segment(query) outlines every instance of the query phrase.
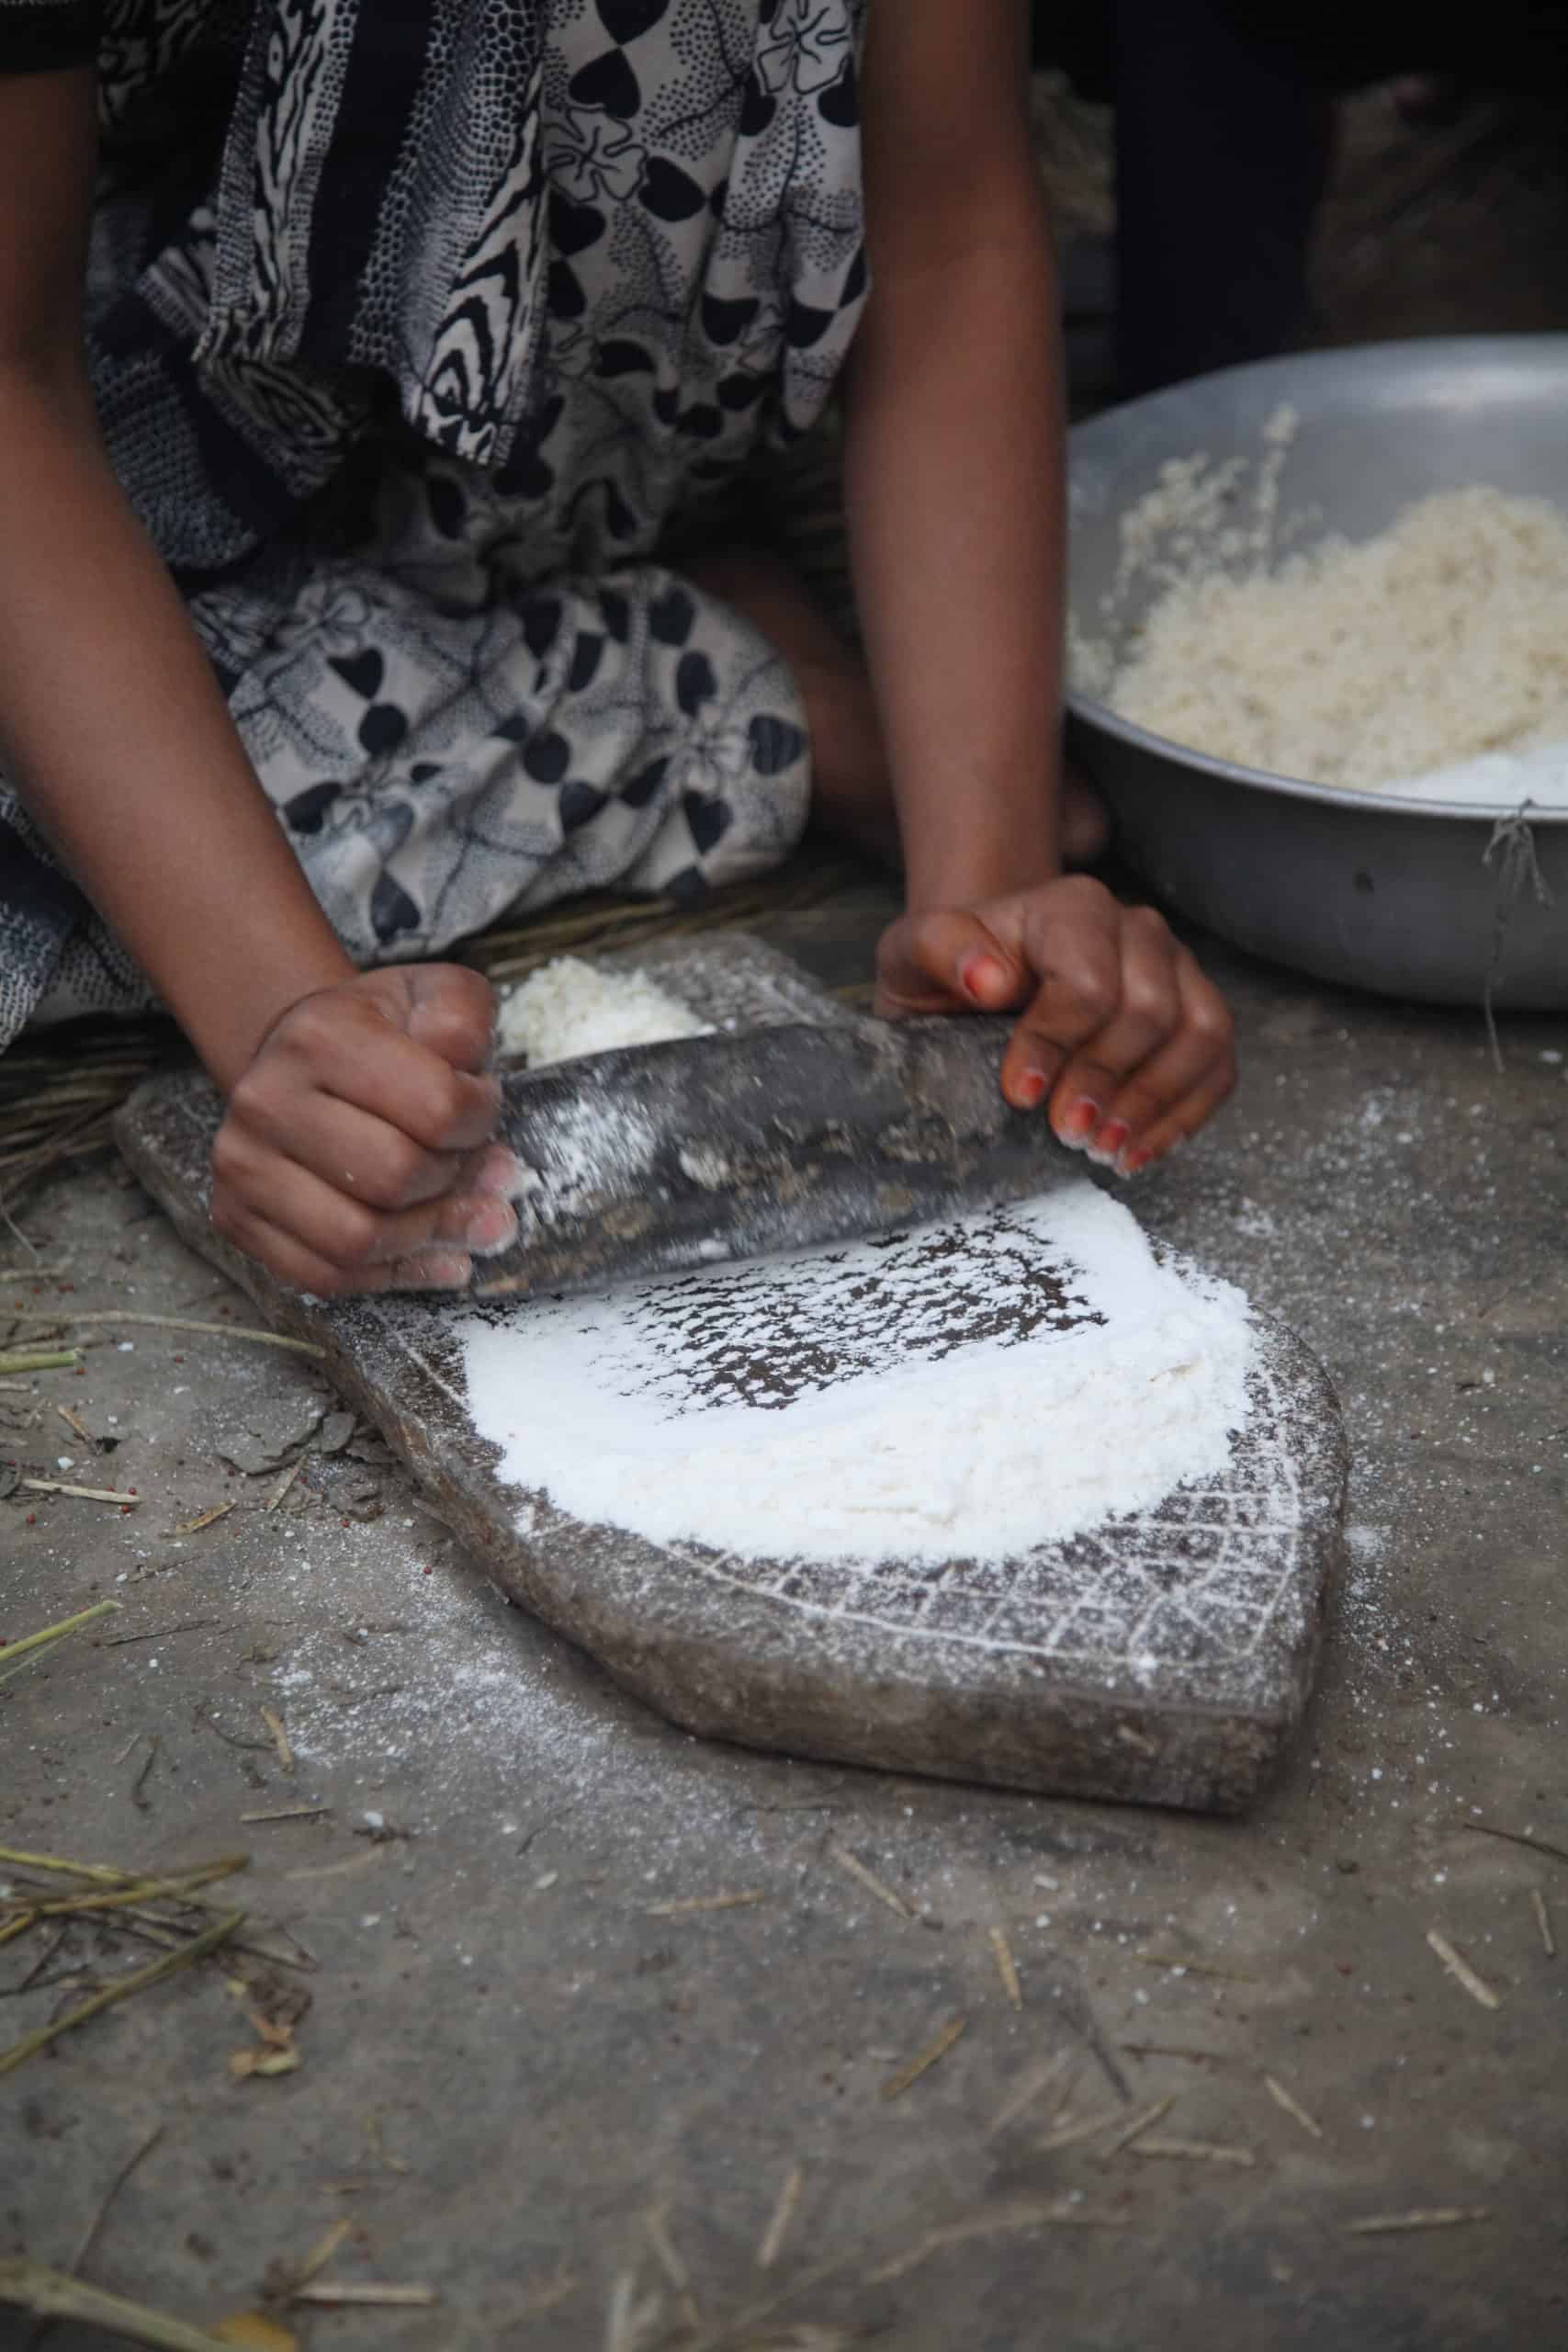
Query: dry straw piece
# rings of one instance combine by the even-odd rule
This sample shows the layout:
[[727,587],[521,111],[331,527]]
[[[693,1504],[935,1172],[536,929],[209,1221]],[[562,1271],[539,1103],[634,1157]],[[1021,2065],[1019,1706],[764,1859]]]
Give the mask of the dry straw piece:
[[756,2268],[765,2271],[772,2268],[781,2252],[799,2203],[804,2186],[804,2168],[798,2165],[793,2165],[785,2177],[755,2257]]
[[[1036,2144],[1042,2152],[1051,2153],[1066,2148],[1100,2134],[1121,2121],[1124,2110],[1113,2109],[1100,2111],[1087,2118],[1069,2119],[1054,2127]],[[1138,2128],[1143,2128],[1150,2119],[1147,2113],[1140,2118]]]
[[987,2140],[998,2137],[1005,2131],[1054,2084],[1059,2083],[1072,2063],[1074,2052],[1063,2050],[1028,2076],[999,2110],[987,2130]]
[[768,1889],[754,1888],[729,1894],[677,1899],[660,1903],[646,1906],[646,1916],[658,1917],[676,1918],[750,1906],[766,1900]]
[[1404,2212],[1369,2217],[1345,2224],[1346,2234],[1371,2236],[1460,2226],[1491,2219],[1490,2209],[1480,2207],[1451,2207],[1447,2208],[1416,2209]]
[[0,1648],[0,1685],[21,1673],[28,1663],[34,1663],[88,1624],[109,1613],[118,1613],[122,1604],[113,1600],[104,1600],[39,1631]]
[[1091,2213],[1058,2201],[1047,2204],[1018,2203],[933,2230],[911,2246],[864,2275],[866,2284],[885,2284],[904,2276],[935,2254],[954,2246],[993,2237],[1055,2228],[1121,2229],[1127,2225],[1120,2218]]
[[1540,1888],[1531,1888],[1530,1899],[1544,1952],[1548,1958],[1556,1958],[1557,1947],[1545,1898]]
[[1311,2136],[1320,2140],[1325,2137],[1323,2128],[1294,2097],[1284,2084],[1271,2074],[1264,2073],[1261,2078],[1271,2098]]
[[264,1704],[259,1709],[262,1719],[271,1735],[279,1768],[286,1775],[291,1775],[295,1769],[295,1758],[282,1720],[275,1710]]
[[138,1507],[141,1498],[137,1494],[118,1490],[94,1487],[84,1485],[28,1476],[21,1478],[17,1483],[22,1490],[112,1504],[126,1509]]
[[960,2015],[951,2020],[927,2047],[905,2067],[882,2086],[881,2096],[886,2102],[897,2099],[942,2059],[954,2045],[965,2031],[967,2019]]
[[8,2304],[45,2320],[67,2319],[158,2352],[229,2352],[225,2339],[138,2302],[90,2287],[68,2275],[23,2259],[0,2260],[0,2304]]
[[1468,1833],[1484,1836],[1519,1846],[1529,1850],[1550,1856],[1560,1860],[1568,1861],[1568,1849],[1537,1837],[1529,1831],[1516,1831],[1484,1823],[1466,1820],[1456,1825]]
[[846,1848],[833,1842],[826,1848],[829,1857],[848,1874],[886,1907],[907,1920],[914,1920],[919,1915],[913,1906],[899,1894],[880,1878]]
[[429,2286],[354,2282],[337,2283],[316,2280],[293,2290],[289,2299],[293,2302],[330,2307],[404,2308],[434,2308],[440,2301],[436,2291]]
[[182,1537],[198,1532],[227,1516],[235,1507],[234,1499],[231,1498],[199,1512],[187,1521],[178,1523],[168,1531],[170,1537]]
[[1131,2147],[1137,2153],[1134,2145],[1145,2132],[1168,2114],[1176,2102],[1174,2095],[1169,2095],[1130,2118],[1100,2152],[1100,2162],[1108,2163],[1122,2151]]
[[188,1966],[227,1942],[245,1918],[241,1910],[224,1916],[181,1948],[114,1982],[63,2016],[27,2036],[0,2053],[0,2077],[11,2072],[63,2034],[83,2024],[109,2007]]
[[1130,2153],[1140,2157],[1179,2160],[1245,2168],[1251,2168],[1258,2162],[1255,2154],[1245,2147],[1177,2138],[1149,2137],[1134,2141],[1130,2145]]
[[1489,2010],[1496,2011],[1501,2007],[1501,1997],[1479,1974],[1439,1930],[1431,1928],[1427,1934],[1427,1942],[1445,1969],[1477,2003]]
[[1022,1990],[1014,1957],[1005,1930],[998,1925],[988,1929],[988,1936],[1004,1991],[1014,2007],[1021,2010],[1023,2006]]
[[74,1328],[105,1326],[150,1328],[188,1334],[231,1339],[273,1347],[319,1360],[324,1358],[325,1351],[321,1346],[261,1328],[126,1310],[56,1311],[46,1313],[31,1311],[16,1315],[12,1319],[18,1322],[37,1322]]

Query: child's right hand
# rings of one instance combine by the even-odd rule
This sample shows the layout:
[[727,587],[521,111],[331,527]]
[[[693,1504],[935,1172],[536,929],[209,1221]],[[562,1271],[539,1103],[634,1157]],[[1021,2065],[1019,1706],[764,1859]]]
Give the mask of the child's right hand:
[[513,1238],[517,1221],[508,1197],[518,1172],[512,1152],[493,1141],[500,1108],[500,1081],[486,1073],[496,1007],[493,991],[479,975],[457,967],[411,967],[375,970],[306,995],[276,1020],[237,1083],[214,1146],[211,1223],[219,1234],[288,1285],[327,1296],[398,1288],[461,1289],[471,1277],[471,1251],[492,1252]]

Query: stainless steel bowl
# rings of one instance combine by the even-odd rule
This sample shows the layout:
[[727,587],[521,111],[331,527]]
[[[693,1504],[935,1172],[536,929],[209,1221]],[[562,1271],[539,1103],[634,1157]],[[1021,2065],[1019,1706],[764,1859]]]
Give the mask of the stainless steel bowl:
[[[1121,846],[1161,899],[1245,949],[1333,981],[1427,1001],[1529,1008],[1568,1009],[1568,809],[1529,813],[1525,826],[1500,824],[1498,808],[1398,800],[1293,781],[1185,749],[1124,720],[1089,695],[1069,693],[1076,753],[1112,806]],[[1301,418],[1280,478],[1280,514],[1312,514],[1312,529],[1364,540],[1388,526],[1405,505],[1437,489],[1479,483],[1544,497],[1568,510],[1568,335],[1439,339],[1297,356],[1217,373],[1113,410],[1074,430],[1070,470],[1072,615],[1085,636],[1100,635],[1121,555],[1120,524],[1171,458],[1259,459],[1266,423],[1287,402]]]

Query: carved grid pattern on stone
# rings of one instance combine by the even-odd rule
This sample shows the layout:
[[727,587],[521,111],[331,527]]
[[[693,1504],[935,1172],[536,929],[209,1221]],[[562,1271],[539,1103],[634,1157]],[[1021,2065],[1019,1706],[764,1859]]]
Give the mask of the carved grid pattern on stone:
[[[1197,1660],[1239,1662],[1255,1654],[1300,1572],[1301,1506],[1295,1466],[1279,1433],[1285,1403],[1268,1361],[1260,1358],[1251,1372],[1252,1415],[1225,1476],[1195,1484],[1167,1498],[1156,1510],[1009,1562],[956,1562],[939,1566],[899,1563],[784,1563],[706,1553],[691,1545],[647,1545],[680,1569],[831,1624],[840,1622],[898,1637],[1065,1663],[1148,1672]],[[346,1310],[378,1326],[463,1413],[467,1408],[466,1383],[451,1340],[423,1302],[359,1303]],[[433,1327],[430,1346],[418,1346],[411,1329],[416,1318]]]
[[[1252,1372],[1253,1411],[1248,1430],[1235,1449],[1230,1479],[1203,1482],[1107,1531],[1042,1549],[1018,1561],[922,1566],[896,1563],[779,1563],[709,1555],[689,1546],[652,1546],[684,1570],[825,1621],[840,1621],[897,1636],[1055,1661],[1156,1669],[1203,1657],[1240,1661],[1256,1652],[1298,1572],[1302,1511],[1294,1466],[1278,1434],[1284,1402],[1266,1361]],[[467,1417],[466,1383],[438,1317],[424,1302],[400,1301],[393,1307],[362,1299],[335,1310],[345,1322],[358,1317],[372,1325]],[[413,1328],[424,1323],[430,1345],[418,1345]],[[186,1125],[200,1125],[189,1104],[180,1104]]]
[[1239,1660],[1254,1654],[1299,1570],[1300,1504],[1294,1465],[1275,1435],[1282,1402],[1271,1373],[1262,1364],[1252,1374],[1254,1419],[1235,1449],[1229,1478],[1202,1482],[1110,1529],[1003,1563],[958,1562],[929,1568],[898,1563],[776,1563],[706,1554],[692,1546],[659,1547],[685,1569],[831,1623],[840,1621],[897,1636],[1097,1666],[1170,1667],[1201,1657]]

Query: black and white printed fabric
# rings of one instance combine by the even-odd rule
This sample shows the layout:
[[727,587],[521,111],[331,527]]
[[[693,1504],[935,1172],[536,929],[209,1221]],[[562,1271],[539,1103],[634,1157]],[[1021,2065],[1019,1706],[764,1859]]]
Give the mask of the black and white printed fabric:
[[[857,71],[865,0],[104,0],[97,51],[106,165],[89,281],[89,345],[100,412],[118,474],[183,586],[262,780],[338,933],[361,962],[437,953],[501,913],[606,884],[693,895],[778,861],[799,836],[810,791],[804,714],[786,666],[745,622],[658,561],[669,526],[714,499],[758,453],[787,447],[820,416],[851,344],[865,292]],[[0,788],[0,1044],[29,1016],[139,1000],[137,977],[58,877],[18,807]],[[6,19],[28,0],[0,0],[0,73]]]

